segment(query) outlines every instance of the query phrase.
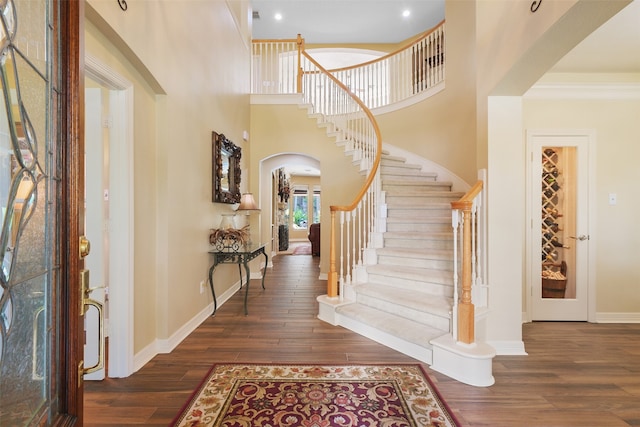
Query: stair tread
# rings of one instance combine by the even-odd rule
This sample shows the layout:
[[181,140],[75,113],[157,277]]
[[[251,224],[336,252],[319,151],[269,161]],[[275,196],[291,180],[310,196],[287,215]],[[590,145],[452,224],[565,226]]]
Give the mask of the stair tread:
[[403,169],[408,169],[414,171],[421,171],[421,168],[422,169],[420,165],[403,163],[405,162],[390,161],[389,163],[385,162],[380,165],[382,169],[380,170],[383,171],[388,170]]
[[428,268],[405,266],[400,266],[384,264],[368,265],[367,270],[369,274],[376,274],[382,276],[389,276],[421,282],[428,282],[431,280],[437,280],[442,281],[448,279],[452,285],[453,271],[439,270]]
[[341,306],[335,310],[342,315],[356,320],[409,342],[430,349],[432,348],[430,341],[449,332],[425,325],[381,310],[356,303]]
[[389,302],[389,303],[402,306],[407,308],[448,318],[453,303],[451,298],[431,294],[414,290],[398,288],[381,284],[371,283],[365,283],[354,286],[355,292]]
[[383,153],[381,156],[381,160],[388,160],[394,162],[406,162],[406,158],[398,156],[394,156],[389,154],[385,154],[383,151]]

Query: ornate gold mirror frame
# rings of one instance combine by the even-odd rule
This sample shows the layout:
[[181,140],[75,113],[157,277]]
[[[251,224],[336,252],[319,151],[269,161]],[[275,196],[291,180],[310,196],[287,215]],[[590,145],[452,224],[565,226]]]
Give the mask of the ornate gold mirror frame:
[[212,187],[213,189],[212,202],[232,204],[239,203],[241,198],[240,188],[241,174],[240,164],[241,154],[241,148],[237,146],[222,134],[219,134],[214,131],[212,134],[212,148],[213,180]]

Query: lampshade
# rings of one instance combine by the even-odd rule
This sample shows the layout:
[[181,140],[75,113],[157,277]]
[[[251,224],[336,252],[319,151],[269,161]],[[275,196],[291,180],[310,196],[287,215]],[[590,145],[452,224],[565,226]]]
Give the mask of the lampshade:
[[252,193],[243,193],[241,197],[241,200],[239,205],[237,211],[258,211],[260,210],[257,206],[253,197]]

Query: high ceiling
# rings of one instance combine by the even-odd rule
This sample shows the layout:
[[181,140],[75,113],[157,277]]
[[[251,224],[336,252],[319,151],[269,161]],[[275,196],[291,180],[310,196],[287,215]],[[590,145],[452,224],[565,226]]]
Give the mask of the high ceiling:
[[[349,43],[398,43],[431,28],[444,19],[444,0],[251,0],[254,13],[260,16],[253,19],[253,39],[291,39],[301,34],[307,43],[318,44]],[[640,0],[635,0],[583,41],[556,64],[550,71],[570,73],[640,73]],[[320,172],[288,165],[292,174],[314,175]],[[279,12],[283,18],[278,21],[273,17]],[[411,11],[408,17],[401,16],[404,10]]]
[[[444,18],[444,0],[251,0],[254,13],[260,16],[253,19],[253,39],[293,39],[300,33],[307,43],[398,43],[435,26]],[[282,20],[275,20],[276,13],[281,14]],[[403,11],[410,11],[410,16],[403,17]]]
[[[400,42],[433,27],[445,17],[444,0],[251,0],[253,11],[260,17],[253,20],[253,39],[291,39],[301,34],[307,43],[395,43]],[[567,72],[640,72],[640,0],[635,0],[580,44],[557,64],[552,71]],[[278,21],[273,17],[279,12],[283,18]],[[411,11],[408,17],[401,16],[404,10]]]

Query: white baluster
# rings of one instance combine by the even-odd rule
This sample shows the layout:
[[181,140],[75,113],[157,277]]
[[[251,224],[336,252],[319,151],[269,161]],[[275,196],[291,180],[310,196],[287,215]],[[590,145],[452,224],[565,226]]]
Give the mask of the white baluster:
[[[350,244],[350,235],[349,230],[351,226],[351,217],[347,211],[346,214],[346,221],[347,225],[346,229],[346,240],[345,244],[347,249],[346,252],[346,279],[347,283],[352,284],[351,259],[351,251],[349,250]],[[341,218],[345,218],[345,212],[341,212]]]
[[459,276],[458,273],[458,238],[459,216],[459,210],[452,210],[453,245],[453,296],[452,319],[452,333],[453,337],[457,342],[457,327],[458,285]]
[[355,267],[357,262],[356,251],[357,251],[356,247],[357,241],[356,230],[357,226],[356,221],[356,211],[355,209],[351,211],[352,221],[352,237],[353,235],[352,244],[352,251],[351,251],[353,256],[352,261],[352,263],[350,267],[353,275],[355,274]]
[[344,213],[345,212],[341,211],[339,221],[340,225],[339,242],[340,240],[339,259],[340,268],[339,277],[340,290],[339,292],[340,298],[342,301],[343,295],[342,287],[345,279],[344,272],[344,239],[343,237],[345,232],[344,217]]

